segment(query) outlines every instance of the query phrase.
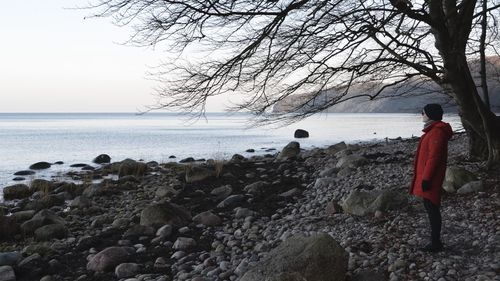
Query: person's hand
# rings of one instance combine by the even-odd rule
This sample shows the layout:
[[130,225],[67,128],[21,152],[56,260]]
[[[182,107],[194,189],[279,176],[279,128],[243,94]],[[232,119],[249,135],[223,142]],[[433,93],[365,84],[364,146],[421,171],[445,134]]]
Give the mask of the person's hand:
[[422,190],[425,192],[429,191],[431,187],[431,185],[430,181],[426,180],[423,180],[422,183]]

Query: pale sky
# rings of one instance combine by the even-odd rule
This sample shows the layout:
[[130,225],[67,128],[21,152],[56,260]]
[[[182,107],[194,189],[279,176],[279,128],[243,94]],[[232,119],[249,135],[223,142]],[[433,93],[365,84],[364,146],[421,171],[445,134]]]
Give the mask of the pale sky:
[[[156,82],[147,79],[147,73],[150,67],[157,65],[165,55],[160,48],[156,50],[122,45],[131,36],[131,29],[114,26],[109,19],[84,18],[92,11],[67,9],[85,4],[82,0],[25,0],[21,1],[4,1],[0,10],[0,113],[11,112],[135,112],[154,103],[153,93]],[[209,104],[208,111],[222,111],[224,107],[221,100]]]

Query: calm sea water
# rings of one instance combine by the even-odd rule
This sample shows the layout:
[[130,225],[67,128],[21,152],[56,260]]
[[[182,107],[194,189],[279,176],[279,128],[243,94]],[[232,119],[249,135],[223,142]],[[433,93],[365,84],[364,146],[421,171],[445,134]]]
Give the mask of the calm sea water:
[[[177,160],[187,157],[204,158],[230,158],[235,152],[249,157],[254,154],[244,152],[250,148],[256,149],[256,154],[263,154],[267,148],[275,148],[279,150],[289,142],[294,140],[293,133],[298,128],[306,129],[310,134],[310,138],[298,140],[303,148],[322,147],[341,141],[354,142],[388,138],[420,136],[422,127],[421,116],[413,114],[324,114],[312,117],[295,124],[280,128],[272,127],[247,128],[250,115],[240,114],[233,115],[209,113],[206,120],[201,120],[195,123],[186,122],[186,117],[174,114],[160,113],[137,115],[132,113],[86,114],[64,114],[60,113],[48,114],[14,114],[0,113],[0,189],[12,183],[13,173],[20,170],[25,170],[33,163],[40,161],[54,162],[63,161],[64,165],[54,166],[48,170],[36,173],[35,177],[49,177],[55,173],[68,170],[71,163],[90,163],[94,157],[102,153],[109,154],[114,162],[128,158],[167,162],[170,155],[175,155]],[[450,122],[455,130],[461,127],[457,116],[445,116],[445,121]]]

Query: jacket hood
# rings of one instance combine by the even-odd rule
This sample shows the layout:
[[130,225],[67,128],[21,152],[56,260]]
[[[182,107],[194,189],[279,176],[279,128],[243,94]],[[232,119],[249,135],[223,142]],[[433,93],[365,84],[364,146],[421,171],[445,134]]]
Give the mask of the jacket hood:
[[425,132],[427,132],[434,128],[437,129],[442,130],[447,138],[447,140],[451,139],[451,138],[453,135],[453,131],[449,123],[444,122],[440,121],[436,121],[428,127],[423,130]]

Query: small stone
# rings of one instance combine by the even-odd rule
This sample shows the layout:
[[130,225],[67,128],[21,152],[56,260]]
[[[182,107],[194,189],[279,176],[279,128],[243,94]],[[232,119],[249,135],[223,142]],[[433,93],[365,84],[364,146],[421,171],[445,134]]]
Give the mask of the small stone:
[[178,250],[186,250],[196,246],[197,244],[195,240],[191,238],[183,237],[178,237],[173,246],[173,249]]
[[118,278],[125,278],[135,276],[139,271],[139,265],[135,263],[122,263],[115,268],[115,274],[117,277]]

